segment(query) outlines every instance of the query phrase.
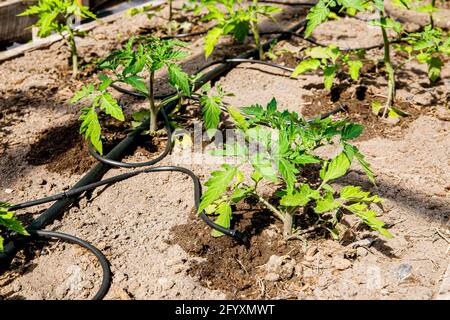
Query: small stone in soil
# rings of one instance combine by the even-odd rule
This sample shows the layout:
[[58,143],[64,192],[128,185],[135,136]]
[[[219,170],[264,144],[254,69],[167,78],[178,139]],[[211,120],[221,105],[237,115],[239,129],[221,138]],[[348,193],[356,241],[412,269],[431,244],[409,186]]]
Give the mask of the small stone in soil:
[[356,252],[357,256],[362,257],[367,256],[368,252],[367,249],[366,249],[363,247],[358,247],[356,250]]
[[412,266],[409,264],[400,264],[394,271],[394,273],[397,279],[397,280],[402,281],[409,277],[411,275],[412,271]]
[[340,257],[335,257],[333,260],[332,264],[337,270],[341,270],[342,271],[347,269],[351,267],[352,263],[348,260]]

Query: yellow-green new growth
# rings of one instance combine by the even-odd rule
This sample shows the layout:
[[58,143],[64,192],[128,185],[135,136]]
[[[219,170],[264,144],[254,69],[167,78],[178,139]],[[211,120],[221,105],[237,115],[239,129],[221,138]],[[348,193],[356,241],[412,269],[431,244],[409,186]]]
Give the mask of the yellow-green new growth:
[[78,57],[77,48],[75,40],[75,36],[79,36],[83,34],[73,27],[73,20],[75,17],[82,18],[91,18],[96,19],[96,15],[89,11],[88,7],[79,4],[77,0],[39,0],[37,4],[31,6],[17,16],[38,15],[38,20],[33,26],[38,27],[38,35],[41,37],[46,37],[53,33],[59,33],[67,44],[71,52],[72,64],[72,77],[76,77],[78,72]]

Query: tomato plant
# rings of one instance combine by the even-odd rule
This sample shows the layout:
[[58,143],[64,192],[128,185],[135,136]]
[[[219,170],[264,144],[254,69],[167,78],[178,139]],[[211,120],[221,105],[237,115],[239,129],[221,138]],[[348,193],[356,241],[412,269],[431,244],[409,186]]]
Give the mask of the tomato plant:
[[[82,109],[80,132],[88,139],[97,150],[102,154],[101,129],[97,114],[98,107],[107,114],[121,121],[125,120],[122,109],[112,95],[107,90],[113,83],[124,83],[130,85],[147,99],[149,104],[150,132],[157,131],[157,111],[168,103],[181,97],[191,95],[191,83],[189,77],[175,61],[189,56],[188,52],[178,49],[186,46],[183,42],[176,40],[163,40],[153,37],[144,37],[139,40],[135,47],[136,39],[131,38],[123,49],[114,52],[98,63],[98,70],[109,71],[110,75],[100,74],[99,78],[102,82],[96,87],[92,84],[85,86],[72,97],[71,104],[87,98],[91,101],[91,106]],[[154,98],[154,90],[155,72],[165,67],[169,72],[169,83],[177,90],[177,94],[157,105]],[[149,76],[148,86],[144,81],[145,71]]]
[[[369,164],[365,161],[364,155],[348,141],[362,134],[363,126],[350,123],[345,120],[333,121],[329,118],[323,119],[317,118],[310,123],[293,112],[277,111],[277,104],[274,98],[264,109],[260,104],[241,109],[245,115],[250,116],[249,121],[237,110],[232,107],[227,108],[244,138],[245,144],[237,142],[226,144],[223,150],[215,150],[213,154],[237,158],[238,165],[223,164],[221,170],[212,172],[210,178],[205,184],[208,188],[203,195],[198,212],[205,210],[207,214],[217,216],[215,223],[230,228],[232,216],[232,206],[247,198],[254,198],[264,205],[275,217],[283,222],[283,233],[286,238],[298,237],[306,231],[296,227],[296,217],[312,209],[316,216],[315,228],[326,228],[334,238],[338,238],[338,226],[344,213],[352,213],[373,229],[388,237],[392,236],[384,227],[384,223],[376,218],[377,214],[370,209],[370,205],[379,203],[383,200],[377,196],[361,190],[359,186],[347,185],[337,192],[330,183],[346,174],[353,160],[357,160],[367,175],[370,181],[374,182],[374,176]],[[332,144],[338,137],[339,153],[331,159],[322,158],[313,152],[321,146]],[[314,165],[321,169],[319,182],[312,182],[299,175],[307,165]],[[257,188],[263,180],[276,185],[282,189],[269,196],[275,197],[274,204]],[[252,169],[250,179],[246,178],[241,168],[250,165]],[[213,231],[213,236],[220,236],[221,232]]]
[[[425,28],[422,32],[414,33],[409,33],[405,31],[401,23],[387,16],[383,0],[373,0],[369,1],[359,0],[320,0],[310,11],[307,16],[307,26],[305,30],[305,36],[309,38],[315,28],[325,21],[329,19],[332,8],[339,7],[339,12],[346,12],[351,15],[359,12],[377,10],[380,18],[369,21],[370,26],[379,26],[382,34],[383,42],[384,54],[383,58],[384,70],[387,76],[387,91],[385,104],[383,105],[378,101],[373,102],[372,109],[374,113],[379,114],[383,117],[399,117],[407,114],[395,107],[396,85],[396,70],[404,64],[394,67],[391,57],[392,40],[388,38],[388,29],[396,33],[397,38],[407,42],[410,45],[398,45],[395,47],[410,54],[410,58],[416,58],[419,62],[426,63],[429,69],[429,77],[431,81],[435,81],[438,77],[443,64],[441,59],[437,56],[440,52],[448,54],[449,47],[448,34],[447,35],[439,29],[434,27],[432,13],[436,10],[434,1],[430,4],[419,6],[411,6],[413,1],[409,0],[394,0],[393,4],[405,8],[429,13],[430,17],[430,25]],[[333,75],[333,65],[325,67],[317,62],[308,61],[298,66],[298,72],[316,69],[322,66],[326,79]]]
[[324,80],[324,85],[327,90],[331,89],[337,71],[342,68],[344,64],[348,66],[348,72],[351,78],[356,82],[359,78],[360,70],[363,64],[360,59],[363,55],[363,52],[359,52],[342,54],[336,46],[331,45],[327,47],[317,47],[309,48],[306,52],[308,58],[301,61],[294,70],[291,76],[295,77],[306,72],[316,70],[319,68],[323,70]]
[[37,4],[31,6],[18,16],[38,15],[38,21],[33,25],[39,28],[38,35],[41,37],[45,37],[54,32],[59,33],[67,43],[67,44],[71,51],[72,67],[72,76],[76,78],[78,71],[78,57],[77,48],[75,40],[75,36],[83,35],[83,33],[74,28],[72,20],[74,16],[82,18],[91,18],[96,19],[96,16],[91,12],[90,12],[88,7],[79,4],[77,0],[39,0]]
[[[258,0],[253,0],[252,4],[247,6],[243,5],[241,0],[217,0],[213,2],[209,2],[205,5],[210,12],[202,19],[208,21],[214,20],[218,24],[208,32],[204,43],[206,59],[211,55],[220,37],[226,35],[231,35],[238,41],[243,42],[251,30],[254,37],[256,46],[258,49],[260,59],[264,60],[264,52],[263,52],[258,29],[259,17],[264,16],[273,19],[273,14],[282,10],[277,7],[265,5],[259,5]],[[218,7],[218,4],[223,4],[227,8],[225,12]]]

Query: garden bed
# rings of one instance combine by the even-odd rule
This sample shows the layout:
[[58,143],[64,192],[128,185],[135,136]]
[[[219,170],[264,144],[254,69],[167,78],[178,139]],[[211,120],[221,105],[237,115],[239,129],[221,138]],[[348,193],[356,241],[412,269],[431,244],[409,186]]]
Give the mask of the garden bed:
[[[372,186],[356,167],[340,184],[350,181],[386,198],[382,219],[392,226],[393,239],[385,240],[365,228],[351,231],[340,244],[319,233],[312,235],[304,241],[284,241],[278,223],[261,207],[249,202],[238,209],[237,229],[250,231],[250,247],[246,247],[229,238],[211,238],[209,228],[195,216],[190,177],[177,173],[160,173],[144,174],[94,191],[81,199],[47,229],[73,234],[92,243],[102,251],[111,263],[113,278],[107,299],[166,299],[266,298],[372,299],[395,298],[431,299],[436,296],[449,261],[447,243],[436,230],[448,228],[449,214],[450,182],[450,124],[445,108],[449,101],[450,68],[447,64],[438,83],[430,87],[424,68],[411,61],[400,76],[399,101],[410,116],[395,123],[382,122],[370,112],[370,103],[384,91],[385,79],[371,70],[358,85],[347,86],[344,81],[331,94],[324,90],[321,77],[311,74],[303,75],[297,80],[288,77],[289,73],[268,67],[242,63],[215,82],[236,95],[225,100],[236,107],[257,103],[265,104],[275,95],[281,110],[285,108],[311,117],[323,114],[341,104],[349,111],[337,115],[365,125],[367,130],[357,143],[372,165],[377,176],[377,186]],[[79,81],[71,80],[66,61],[69,57],[58,42],[47,49],[34,51],[0,65],[0,77],[5,80],[0,86],[0,189],[2,201],[17,203],[68,189],[94,164],[78,132],[78,108],[66,102],[92,72],[87,68]],[[21,266],[21,277],[8,272],[0,277],[0,296],[6,299],[33,298],[89,298],[97,284],[99,269],[85,263],[94,259],[68,245],[55,245],[50,253],[16,261],[13,267]],[[165,20],[155,17],[151,20],[141,13],[132,19],[124,17],[92,31],[89,37],[79,41],[81,56],[89,62],[121,46],[129,36],[156,29]],[[375,29],[367,28],[357,19],[343,19],[325,23],[313,34],[316,39],[346,46],[369,46],[383,41]],[[205,64],[201,36],[193,38],[187,49],[193,54],[182,63],[184,71],[193,73]],[[288,7],[279,22],[284,28],[305,16],[306,8]],[[251,43],[231,46],[226,39],[225,46],[210,58],[215,59],[236,55],[251,47]],[[116,92],[115,95],[128,114],[144,106],[142,101]],[[182,164],[198,175],[203,183],[218,165]],[[161,149],[146,151],[142,148],[127,156],[123,161],[145,161]],[[281,40],[275,48],[286,48],[293,52],[306,44],[301,39]],[[24,222],[42,213],[47,204],[17,212]],[[166,74],[158,74],[157,94],[171,92],[166,83]],[[185,114],[192,118],[185,125],[195,122],[199,112],[195,104],[187,103]],[[176,150],[158,165],[173,165],[180,161]],[[129,171],[125,169],[113,169],[104,178]],[[294,56],[289,54],[277,62],[292,63]],[[279,26],[267,23],[263,28],[275,31]],[[348,35],[343,39],[338,37],[344,30]],[[381,56],[377,48],[370,55]],[[112,143],[122,138],[111,136]]]

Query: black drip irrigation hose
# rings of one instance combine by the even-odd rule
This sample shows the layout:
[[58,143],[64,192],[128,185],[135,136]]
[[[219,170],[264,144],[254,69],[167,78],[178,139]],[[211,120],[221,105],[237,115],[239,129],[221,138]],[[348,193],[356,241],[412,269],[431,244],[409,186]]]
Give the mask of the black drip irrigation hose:
[[[319,46],[323,46],[325,47],[331,44],[321,43],[311,38],[307,38],[301,33],[294,31],[262,31],[259,35],[270,35],[277,34],[291,36],[299,38],[314,45]],[[211,28],[202,31],[191,33],[187,33],[168,36],[163,37],[160,39],[178,39],[190,37],[204,34],[208,32]],[[383,47],[383,43],[365,47],[343,48],[339,47],[339,50],[345,52],[357,50],[370,50],[379,48]],[[390,42],[392,43],[396,43],[400,41],[398,38]],[[254,36],[250,32],[249,36]],[[116,85],[112,85],[113,88]],[[122,89],[116,89],[119,91]]]
[[249,63],[265,65],[272,67],[278,68],[285,71],[292,72],[294,71],[294,68],[292,68],[285,66],[262,60],[249,59],[243,58],[230,58],[226,59],[214,61],[204,66],[197,71],[200,72],[212,66],[217,64],[228,63]]
[[91,300],[99,300],[103,298],[107,293],[110,287],[111,273],[109,263],[103,253],[91,244],[75,236],[64,233],[51,231],[39,230],[33,230],[29,232],[31,237],[22,237],[21,240],[23,240],[24,244],[41,238],[62,240],[76,244],[90,251],[96,258],[100,264],[103,273],[102,280],[100,287],[96,293]]

